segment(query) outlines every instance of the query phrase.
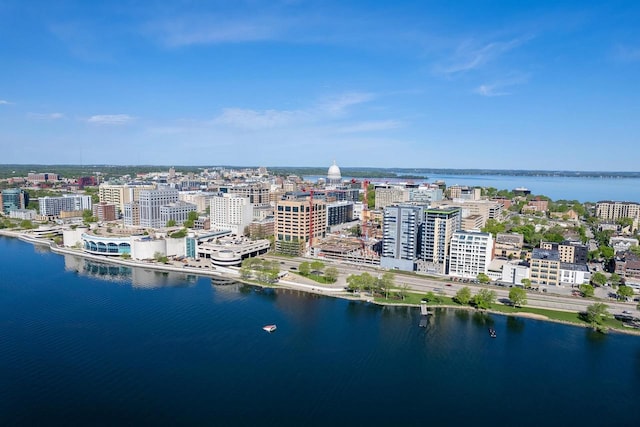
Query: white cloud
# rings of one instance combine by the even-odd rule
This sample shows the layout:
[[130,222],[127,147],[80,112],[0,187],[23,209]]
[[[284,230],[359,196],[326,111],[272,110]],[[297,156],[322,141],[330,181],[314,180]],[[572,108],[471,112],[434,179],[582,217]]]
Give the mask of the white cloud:
[[99,125],[122,125],[130,122],[134,120],[134,118],[128,115],[124,114],[117,114],[113,115],[95,115],[90,117],[86,122]]
[[26,113],[29,118],[41,120],[57,120],[62,119],[65,117],[63,113],[33,113],[29,112],[31,113]]
[[375,98],[374,94],[370,93],[354,92],[350,92],[331,99],[321,104],[321,109],[332,115],[339,115],[344,113],[347,108],[356,105],[371,101]]
[[525,43],[530,38],[518,38],[506,41],[499,41],[487,43],[479,46],[473,42],[467,41],[459,45],[453,55],[442,63],[436,66],[435,71],[442,74],[449,75],[453,75],[463,73],[477,69]]
[[4,100],[0,99],[0,105],[8,105],[12,104],[12,103],[6,100]]

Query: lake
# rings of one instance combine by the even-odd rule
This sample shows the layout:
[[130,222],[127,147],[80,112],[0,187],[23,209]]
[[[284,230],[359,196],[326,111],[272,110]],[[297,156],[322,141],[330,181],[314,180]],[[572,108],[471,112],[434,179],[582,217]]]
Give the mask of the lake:
[[[284,290],[266,290],[237,283],[224,285],[207,278],[96,263],[73,256],[62,256],[18,240],[0,237],[1,272],[0,291],[0,420],[2,425],[287,425],[480,425],[636,425],[640,398],[640,337],[615,334],[602,335],[582,328],[467,311],[438,310],[421,329],[418,308],[386,307]],[[277,323],[277,331],[267,334],[261,326]],[[489,338],[488,327],[496,329],[498,338]]]

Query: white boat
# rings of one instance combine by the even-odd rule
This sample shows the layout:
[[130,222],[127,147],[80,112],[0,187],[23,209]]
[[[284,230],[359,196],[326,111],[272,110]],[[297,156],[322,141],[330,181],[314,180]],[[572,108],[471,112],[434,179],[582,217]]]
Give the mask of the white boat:
[[270,325],[267,325],[263,327],[263,331],[264,330],[268,332],[272,332],[276,330],[277,328],[278,327],[274,324]]

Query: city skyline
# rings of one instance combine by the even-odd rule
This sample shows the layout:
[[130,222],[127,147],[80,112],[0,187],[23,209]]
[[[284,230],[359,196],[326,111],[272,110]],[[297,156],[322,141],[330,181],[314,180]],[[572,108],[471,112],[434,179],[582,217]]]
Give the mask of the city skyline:
[[373,167],[639,171],[634,158],[640,132],[640,31],[637,27],[640,7],[633,2],[539,2],[530,7],[514,2],[481,6],[476,2],[353,2],[257,1],[198,4],[190,2],[121,2],[117,4],[97,4],[74,1],[32,2],[7,1],[0,5],[0,51],[4,66],[0,70],[0,138],[3,164],[239,164],[325,167],[335,159],[341,167]]

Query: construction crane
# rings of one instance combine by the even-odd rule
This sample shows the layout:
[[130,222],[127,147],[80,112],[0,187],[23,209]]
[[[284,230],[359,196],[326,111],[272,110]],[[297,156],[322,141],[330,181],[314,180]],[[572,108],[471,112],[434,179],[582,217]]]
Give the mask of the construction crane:
[[368,191],[369,181],[364,179],[363,183],[364,195],[363,202],[363,206],[361,214],[361,233],[364,237],[364,241],[368,240],[368,223],[369,219],[368,202]]
[[314,220],[313,222],[314,214],[314,206],[313,202],[314,190],[312,187],[309,191],[310,191],[309,204],[310,209],[309,224],[309,248],[311,252],[311,250],[313,242],[314,230]]

